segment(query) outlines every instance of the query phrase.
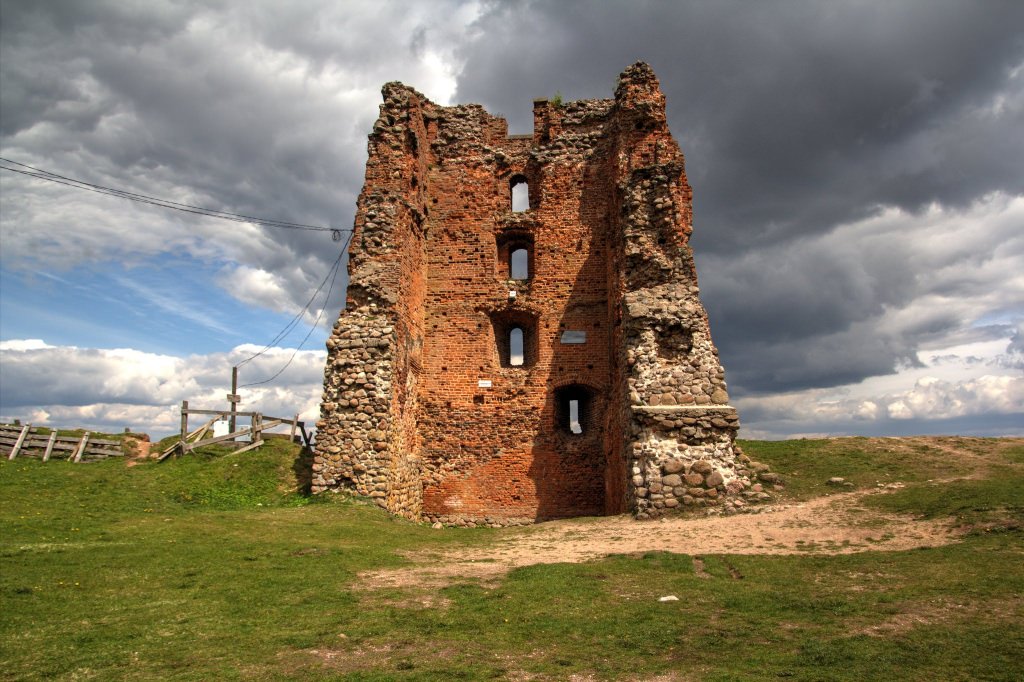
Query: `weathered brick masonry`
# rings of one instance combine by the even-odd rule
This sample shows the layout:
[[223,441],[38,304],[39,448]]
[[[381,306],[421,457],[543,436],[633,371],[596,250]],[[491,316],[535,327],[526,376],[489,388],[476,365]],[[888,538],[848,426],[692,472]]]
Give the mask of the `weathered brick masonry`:
[[[506,121],[475,105],[440,107],[400,82],[384,85],[380,116],[369,139],[369,157],[350,250],[348,302],[330,336],[314,473],[313,491],[348,485],[397,514],[447,523],[512,524],[567,516],[632,512],[643,519],[676,507],[713,505],[733,509],[757,494],[734,440],[738,424],[699,296],[691,249],[691,195],[680,150],[667,128],[664,97],[652,69],[640,62],[621,74],[614,99],[567,102],[535,101],[533,136],[508,136]],[[529,209],[513,210],[513,186],[527,185]]]

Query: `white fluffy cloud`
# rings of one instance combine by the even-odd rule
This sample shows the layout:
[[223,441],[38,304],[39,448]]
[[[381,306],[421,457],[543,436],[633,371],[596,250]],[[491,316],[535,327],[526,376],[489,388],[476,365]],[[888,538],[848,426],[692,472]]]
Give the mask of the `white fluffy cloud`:
[[943,381],[934,377],[923,377],[916,382],[913,388],[903,393],[887,405],[888,416],[893,419],[943,419],[983,413],[1011,413],[1021,410],[1024,405],[1024,377],[984,375],[975,379],[958,382]]
[[919,429],[941,428],[945,424],[961,424],[963,418],[998,417],[997,425],[987,432],[981,427],[979,435],[1024,435],[1024,374],[1008,362],[1015,351],[1016,336],[995,339],[981,339],[953,346],[923,350],[918,354],[915,365],[907,365],[888,375],[873,377],[857,383],[826,389],[809,389],[778,394],[744,397],[735,401],[743,418],[743,436],[749,438],[780,438],[819,435],[867,434],[905,431],[908,423]]
[[[145,3],[5,2],[0,27],[0,155],[104,185],[227,211],[347,230],[363,178],[367,134],[377,114],[382,83],[400,79],[438,102],[479,102],[528,133],[533,96],[608,97],[617,72],[639,57],[653,63],[668,98],[670,126],[684,148],[695,193],[695,255],[716,340],[749,435],[836,431],[996,414],[1013,400],[1024,360],[1024,186],[1018,166],[1024,139],[1024,49],[1018,35],[1024,6],[1019,3],[851,3],[816,11],[799,4],[668,3],[502,2],[483,0],[204,3],[152,0]],[[82,294],[123,314],[127,326],[112,329],[89,314],[39,327],[48,307],[25,305],[5,286],[5,318],[35,323],[5,335],[59,341],[60,347],[12,340],[2,355],[3,415],[36,413],[67,425],[101,419],[147,422],[174,429],[174,403],[181,399],[220,401],[235,354],[192,356],[70,346],[130,345],[154,352],[188,343],[160,333],[172,325],[189,325],[210,338],[201,348],[224,348],[277,331],[279,322],[244,327],[231,317],[230,304],[209,306],[209,290],[235,297],[239,309],[295,314],[311,297],[341,247],[322,232],[284,231],[175,213],[41,182],[0,172],[0,272],[13,280],[45,279],[66,302]],[[252,398],[306,406],[319,395],[319,367],[295,360],[310,376],[289,380],[281,395],[268,388]],[[244,376],[268,377],[285,358],[270,353],[245,367]],[[328,324],[342,304],[341,285],[325,305]],[[102,340],[82,341],[91,324],[102,327]],[[121,281],[91,282],[94,271],[108,271]],[[162,267],[173,276],[131,278]]]
[[[454,93],[461,62],[453,49],[480,12],[479,3],[446,1],[427,4],[357,2],[290,5],[267,1],[204,7],[157,1],[141,6],[5,6],[3,42],[4,94],[2,156],[91,182],[179,202],[267,218],[346,229],[351,226],[368,133],[377,114],[381,84],[393,79],[411,83],[437,101],[446,103]],[[294,313],[308,299],[338,252],[326,234],[285,231],[176,213],[72,189],[4,171],[0,176],[4,207],[0,222],[3,266],[15,271],[65,270],[82,263],[140,263],[163,254],[188,257],[226,269],[218,283],[245,302]],[[265,298],[244,298],[255,290]]]
[[[917,215],[895,208],[880,209],[876,215],[802,240],[747,253],[737,258],[697,255],[704,288],[716,292],[708,304],[716,340],[723,338],[721,351],[731,381],[751,392],[846,384],[868,376],[888,375],[901,363],[916,363],[917,350],[949,344],[979,326],[1004,324],[1024,312],[1024,197],[993,193],[960,210],[933,205]],[[757,336],[740,336],[739,331],[757,329]]]
[[[255,346],[240,346],[227,353],[179,357],[122,349],[87,349],[51,346],[39,340],[13,340],[0,343],[0,361],[3,367],[3,381],[0,390],[1,419],[6,422],[16,418],[35,424],[117,431],[126,426],[159,437],[177,430],[180,401],[188,400],[193,408],[224,409],[230,386],[230,369],[261,349]],[[240,388],[244,409],[287,418],[297,413],[312,427],[318,417],[325,351],[299,351],[286,371],[270,384]],[[259,382],[275,374],[291,357],[295,349],[273,348],[241,367],[239,384]]]

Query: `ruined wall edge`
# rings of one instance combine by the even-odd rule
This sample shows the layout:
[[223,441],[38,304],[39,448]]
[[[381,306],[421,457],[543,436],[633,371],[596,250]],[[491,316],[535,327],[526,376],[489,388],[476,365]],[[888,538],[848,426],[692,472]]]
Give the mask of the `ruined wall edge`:
[[391,512],[415,519],[419,518],[422,502],[416,423],[417,379],[423,342],[423,300],[425,284],[425,177],[426,173],[424,109],[434,106],[419,93],[398,83],[388,83],[382,90],[384,101],[369,141],[365,183],[358,200],[348,263],[349,283],[347,302],[327,342],[328,351],[312,481],[313,493],[342,486],[371,498]]

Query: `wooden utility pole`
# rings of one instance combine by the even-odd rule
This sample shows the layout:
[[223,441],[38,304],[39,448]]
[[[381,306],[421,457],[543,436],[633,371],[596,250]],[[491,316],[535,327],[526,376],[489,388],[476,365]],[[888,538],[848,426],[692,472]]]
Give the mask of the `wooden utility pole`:
[[238,382],[238,366],[232,367],[231,392],[227,396],[230,406],[229,433],[234,433],[236,430],[236,421],[237,405],[240,401],[240,397],[237,392]]
[[179,444],[183,455],[187,452],[188,422],[189,404],[187,400],[183,400],[181,410],[180,435]]

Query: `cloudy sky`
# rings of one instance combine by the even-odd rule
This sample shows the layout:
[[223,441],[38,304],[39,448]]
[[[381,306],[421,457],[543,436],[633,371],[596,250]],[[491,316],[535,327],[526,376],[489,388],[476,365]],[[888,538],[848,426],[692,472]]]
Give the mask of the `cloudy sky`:
[[[599,2],[375,1],[229,2],[0,0],[0,157],[87,182],[227,212],[331,228],[350,228],[383,82],[401,79],[440,103],[478,102],[509,119],[511,133],[530,133],[532,99],[560,94],[566,99],[610,97],[621,69],[640,59],[652,64],[667,96],[670,126],[683,148],[695,197],[695,251],[704,300],[747,438],[834,434],[1024,434],[1024,4],[1016,1]],[[343,303],[342,275],[327,298],[316,294],[340,251],[329,232],[281,229],[175,212],[0,171],[0,418],[68,426],[172,432],[182,398],[203,406],[222,405],[232,367],[262,349],[299,314],[299,324],[272,350],[242,366],[241,383],[263,381],[294,359],[276,381],[243,389],[244,406],[270,413],[317,415],[326,330]],[[323,309],[321,320],[300,352],[293,353]]]

